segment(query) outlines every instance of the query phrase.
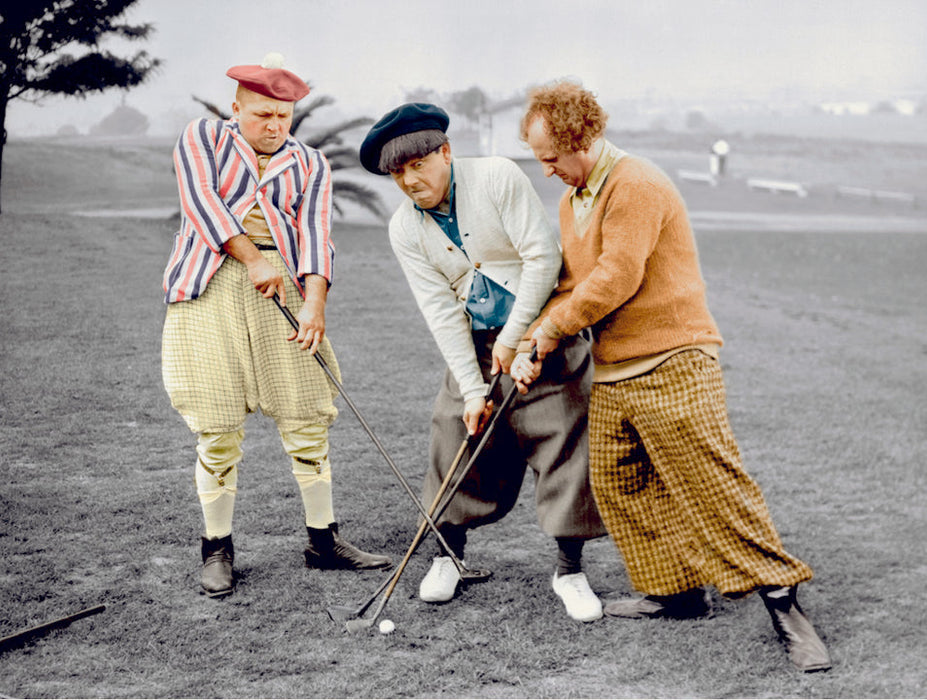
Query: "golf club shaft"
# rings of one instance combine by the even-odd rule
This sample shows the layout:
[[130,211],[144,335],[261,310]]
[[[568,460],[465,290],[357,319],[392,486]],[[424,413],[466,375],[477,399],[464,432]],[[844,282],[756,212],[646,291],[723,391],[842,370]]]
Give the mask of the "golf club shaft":
[[[518,389],[517,385],[513,384],[496,410],[482,434],[480,441],[472,452],[469,460],[454,485],[449,491],[443,503],[433,516],[435,520],[439,520],[449,505],[472,468],[491,436],[500,417],[508,408],[514,399]],[[530,356],[532,362],[537,361],[537,348],[534,347]],[[497,383],[501,376],[501,372],[494,377],[490,393]]]
[[[475,436],[467,435],[464,439],[457,453],[434,498],[431,506],[429,512],[433,519],[437,520],[434,514],[438,508],[442,498],[447,491],[452,479],[456,474],[462,458],[465,451]],[[487,394],[487,400],[488,402],[501,379],[502,373],[500,370],[492,379]],[[489,428],[488,425],[478,427],[478,431]],[[456,493],[456,489],[454,489],[449,499]],[[422,523],[422,527],[425,527],[425,523]]]
[[[424,518],[427,525],[434,533],[439,542],[453,560],[459,571],[464,569],[463,565],[453,552],[422,503],[370,427],[320,353],[316,352],[314,356],[325,373],[337,389],[392,470],[406,492]],[[278,294],[274,293],[273,300],[293,328],[299,331],[299,323],[290,311],[280,300]]]
[[[361,616],[394,579],[398,581],[398,575],[408,562],[415,550],[419,545],[424,534],[427,530],[427,523],[421,521],[418,532],[396,572],[390,573],[370,597],[355,613],[354,617]],[[451,467],[429,509],[431,515],[435,510],[461,460],[470,439],[465,439],[461,445]]]
[[[371,598],[361,609],[360,614],[364,612],[378,595],[390,584],[390,589],[385,598],[389,598],[405,567],[427,533],[427,525],[426,521],[421,521],[417,532],[405,556],[397,570],[391,574],[378,588]],[[457,472],[464,454],[471,441],[473,436],[468,435],[463,440],[454,459],[434,497],[428,512],[433,517],[450,484]],[[491,396],[501,378],[501,372],[493,376],[487,396]],[[376,619],[383,607],[382,602],[372,619]],[[462,571],[461,567],[457,568]]]
[[[427,532],[427,523],[422,521],[414,538],[398,567],[378,589],[374,596],[375,598],[387,586],[385,593],[370,619],[370,624],[374,623],[380,615],[396,587],[400,578],[412,556],[420,544]],[[429,508],[429,514],[433,514],[441,500],[457,469],[469,442],[469,437],[463,441],[451,466]]]
[[[447,487],[456,472],[465,449],[470,441],[469,436],[464,440],[452,465],[442,483],[430,509],[430,514],[434,513],[435,509],[446,493],[445,503],[438,509],[437,519],[449,505],[460,486],[488,441],[500,416],[513,401],[517,386],[513,385],[492,417],[461,475],[452,488],[447,492]],[[412,555],[426,533],[427,522],[422,522],[416,535],[397,569],[383,584],[389,587],[371,617],[363,622],[357,621],[355,625],[371,626],[380,615],[397,584],[399,579]],[[492,380],[488,396],[491,396],[501,377],[501,371]],[[531,354],[532,361],[537,359],[536,347]],[[378,592],[383,589],[382,584]]]
[[13,634],[0,638],[0,650],[5,650],[13,647],[29,639],[57,628],[68,626],[75,621],[101,612],[105,610],[105,605],[99,605],[85,609],[64,617],[22,630]]

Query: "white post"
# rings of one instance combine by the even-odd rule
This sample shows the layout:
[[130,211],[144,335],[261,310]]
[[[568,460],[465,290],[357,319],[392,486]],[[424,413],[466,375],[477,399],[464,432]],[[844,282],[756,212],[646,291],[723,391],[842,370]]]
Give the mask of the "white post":
[[712,174],[719,177],[724,176],[725,172],[725,164],[726,158],[730,150],[729,144],[722,139],[717,141],[712,145],[709,165],[709,169]]

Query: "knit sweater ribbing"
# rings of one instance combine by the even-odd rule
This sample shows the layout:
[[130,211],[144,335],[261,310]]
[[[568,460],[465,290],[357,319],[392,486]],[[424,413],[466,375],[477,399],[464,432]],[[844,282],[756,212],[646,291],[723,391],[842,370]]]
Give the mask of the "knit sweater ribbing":
[[683,198],[668,177],[656,166],[640,158],[625,155],[613,168],[598,198],[589,225],[580,237],[575,230],[569,190],[560,201],[560,221],[564,266],[558,286],[547,307],[552,322],[567,336],[591,326],[595,340],[593,350],[596,364],[612,364],[650,355],[686,345],[722,342],[721,335],[709,311],[694,238]]

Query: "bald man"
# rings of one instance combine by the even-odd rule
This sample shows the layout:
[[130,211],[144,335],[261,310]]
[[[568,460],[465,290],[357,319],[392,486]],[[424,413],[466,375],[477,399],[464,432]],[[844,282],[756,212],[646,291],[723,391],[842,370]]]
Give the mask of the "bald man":
[[[332,399],[338,394],[313,356],[317,351],[337,374],[337,361],[325,333],[325,309],[334,253],[330,238],[332,205],[331,170],[324,155],[289,136],[295,103],[310,92],[304,80],[282,67],[280,55],[269,55],[262,64],[233,66],[226,74],[238,82],[231,120],[195,120],[184,131],[173,153],[183,216],[162,281],[167,307],[162,343],[162,377],[172,403],[197,437],[195,481],[204,519],[201,588],[209,597],[223,597],[234,591],[232,521],[246,414],[259,410],[275,421],[302,498],[308,537],[305,565],[325,569],[370,569],[390,566],[390,558],[361,551],[340,537],[333,511],[328,429],[338,415]],[[271,299],[276,294],[298,319],[299,330],[292,330]]]

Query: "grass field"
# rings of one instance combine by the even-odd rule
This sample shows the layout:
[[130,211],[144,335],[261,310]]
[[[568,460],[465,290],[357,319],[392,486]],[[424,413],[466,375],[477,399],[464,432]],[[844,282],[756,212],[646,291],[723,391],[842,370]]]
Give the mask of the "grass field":
[[[509,518],[472,534],[468,563],[492,568],[496,576],[444,606],[423,605],[414,595],[428,558],[415,557],[385,612],[399,627],[393,635],[347,633],[323,612],[328,605],[366,601],[384,574],[310,571],[302,566],[301,504],[272,423],[257,415],[248,423],[235,526],[239,586],[235,595],[221,602],[198,596],[200,514],[192,481],[193,438],[170,407],[160,382],[161,272],[175,222],[140,218],[72,216],[71,212],[105,205],[139,207],[171,200],[170,161],[162,146],[67,146],[59,159],[44,144],[8,145],[0,231],[4,263],[0,291],[0,636],[91,605],[106,603],[107,611],[0,655],[0,695],[12,697],[919,697],[927,695],[925,578],[927,374],[927,224],[922,211],[888,211],[869,205],[748,197],[734,188],[684,189],[694,210],[728,210],[744,215],[732,225],[697,230],[711,308],[727,341],[722,354],[731,418],[749,469],[761,485],[788,550],[809,561],[817,573],[800,598],[831,649],[835,667],[827,674],[803,675],[791,669],[757,598],[734,602],[714,596],[719,612],[712,620],[678,622],[602,620],[588,625],[568,621],[549,585],[553,547],[536,526],[528,479],[522,499]],[[392,261],[382,226],[343,222],[337,226],[337,279],[330,296],[329,329],[352,397],[411,482],[418,486],[426,460],[429,408],[444,366]],[[417,514],[346,406],[332,432],[336,512],[349,539],[399,558],[413,535]],[[604,598],[631,593],[618,552],[606,538],[589,545],[584,561],[592,586]],[[812,157],[821,187],[842,183],[859,165]],[[817,221],[814,230],[767,231],[763,216],[785,212]],[[664,144],[653,152],[668,168],[700,158],[695,148]],[[894,188],[922,186],[923,179],[895,175]],[[754,160],[773,174],[780,156]],[[557,192],[539,183],[550,206]],[[917,175],[914,159],[898,165]]]

